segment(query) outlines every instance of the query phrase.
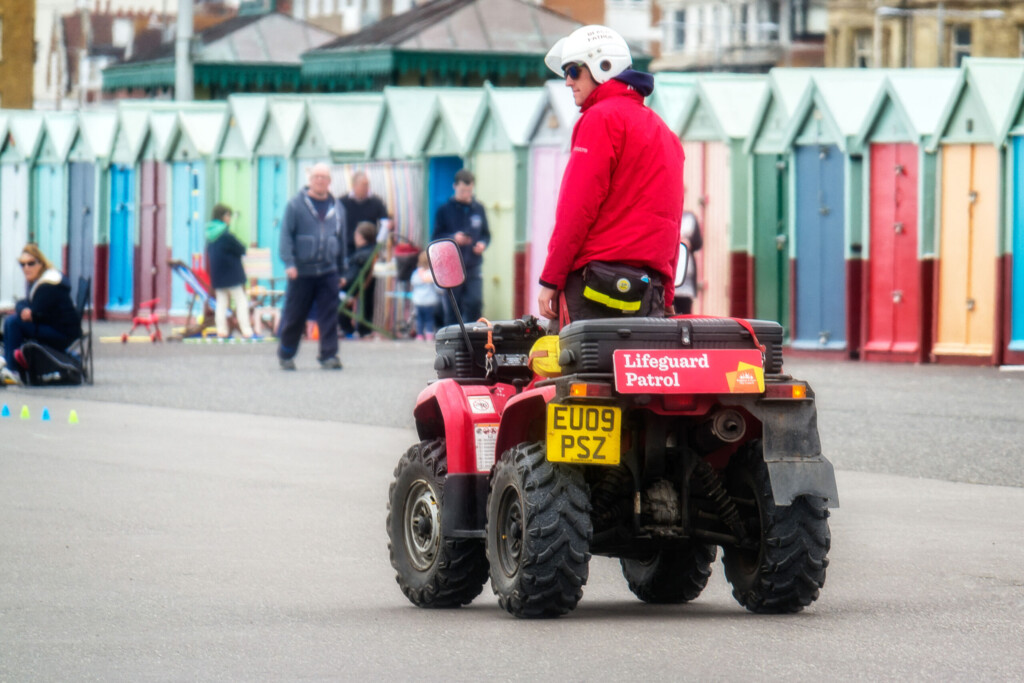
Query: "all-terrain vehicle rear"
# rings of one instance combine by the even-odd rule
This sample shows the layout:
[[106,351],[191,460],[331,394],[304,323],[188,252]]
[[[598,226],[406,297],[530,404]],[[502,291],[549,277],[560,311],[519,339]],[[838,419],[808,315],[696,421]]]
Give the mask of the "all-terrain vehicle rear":
[[737,602],[757,613],[795,612],[815,601],[824,582],[829,548],[828,507],[838,505],[834,474],[819,448],[814,394],[807,384],[782,373],[782,329],[773,322],[698,317],[584,320],[566,325],[557,336],[548,335],[533,317],[445,330],[438,336],[437,379],[421,393],[414,412],[421,441],[401,457],[389,495],[389,546],[399,585],[413,603],[427,608],[463,605],[477,597],[488,577],[503,609],[519,617],[549,617],[571,612],[581,598],[593,553],[618,558],[630,591],[650,603],[679,603],[695,599],[705,587],[720,546],[725,573]]

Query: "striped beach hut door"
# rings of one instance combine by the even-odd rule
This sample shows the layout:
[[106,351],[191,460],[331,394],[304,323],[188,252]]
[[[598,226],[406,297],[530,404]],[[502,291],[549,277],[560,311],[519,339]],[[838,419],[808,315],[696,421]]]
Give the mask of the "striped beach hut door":
[[140,200],[138,268],[139,276],[137,280],[138,303],[158,298],[157,310],[167,313],[170,305],[170,271],[167,263],[169,255],[166,234],[166,213],[167,164],[154,161],[143,161],[140,172]]
[[72,162],[69,166],[69,222],[68,245],[68,274],[73,293],[77,293],[78,279],[82,277],[92,278],[94,273],[95,193],[96,168],[94,163],[84,162]]
[[918,274],[918,149],[915,144],[872,144],[870,150],[871,167],[870,171],[871,193],[870,253],[867,265],[868,297],[866,353],[915,355],[920,351],[921,335],[921,295]]
[[27,163],[5,163],[0,166],[0,188],[3,192],[3,199],[0,203],[0,253],[3,257],[0,261],[0,306],[12,309],[16,301],[25,297],[25,278],[16,260],[18,255],[29,239],[28,232],[29,173]]
[[754,190],[755,213],[754,217],[755,281],[755,316],[761,319],[774,320],[782,325],[788,340],[790,329],[789,311],[790,285],[790,269],[788,229],[788,165],[783,155],[757,154],[754,158],[754,171],[756,179]]
[[796,323],[794,333],[794,347],[838,350],[846,348],[846,270],[844,246],[844,187],[845,177],[843,156],[836,145],[807,145],[796,148]]
[[970,144],[949,144],[942,147],[941,218],[939,256],[938,307],[936,343],[933,348],[934,355],[989,357],[993,354],[995,318],[997,245],[999,196],[999,161],[997,149],[993,145]]
[[135,172],[131,167],[123,165],[113,165],[110,169],[111,193],[108,280],[108,312],[126,314],[131,313],[133,307],[135,236]]
[[1009,351],[1024,352],[1024,137],[1016,135],[1013,139],[1013,185],[1011,189],[1013,202],[1011,292],[1011,322]]
[[279,248],[281,224],[288,199],[288,181],[287,164],[284,157],[270,156],[259,158],[258,171],[257,242],[259,247],[270,248],[274,279],[284,279],[284,266],[279,257]]

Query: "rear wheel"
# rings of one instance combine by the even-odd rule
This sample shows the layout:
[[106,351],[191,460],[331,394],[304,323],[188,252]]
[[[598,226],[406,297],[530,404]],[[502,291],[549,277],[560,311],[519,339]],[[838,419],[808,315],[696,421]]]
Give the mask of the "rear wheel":
[[505,452],[493,469],[487,508],[487,551],[492,587],[502,607],[514,616],[532,618],[560,616],[574,609],[582,596],[582,588],[588,579],[589,545],[592,534],[587,488],[581,472],[574,467],[547,462],[544,444],[537,442],[519,445]]
[[756,440],[734,456],[727,473],[729,495],[733,497],[752,543],[747,546],[726,546],[723,553],[723,563],[726,577],[732,586],[735,599],[750,611],[758,613],[791,613],[800,611],[818,598],[825,579],[830,538],[825,501],[821,498],[805,496],[796,499],[789,506],[777,506],[774,501],[767,467],[763,460],[761,442]]
[[622,571],[630,589],[639,599],[651,604],[678,604],[696,599],[706,586],[711,573],[711,566],[716,557],[717,547],[691,542],[664,543],[647,557],[640,559],[620,559]]
[[396,571],[396,579],[404,593],[413,604],[422,607],[455,607],[470,603],[482,590],[487,578],[487,565],[483,541],[476,539],[448,539],[442,533],[441,520],[443,513],[443,484],[447,474],[446,447],[443,439],[422,442],[412,447],[401,458],[394,472],[395,478],[389,489],[387,525],[391,563]]

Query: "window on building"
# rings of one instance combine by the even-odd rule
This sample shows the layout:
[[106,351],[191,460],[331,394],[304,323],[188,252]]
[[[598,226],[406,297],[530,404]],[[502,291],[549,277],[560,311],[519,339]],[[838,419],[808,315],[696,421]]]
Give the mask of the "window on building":
[[854,35],[854,53],[853,66],[857,68],[870,68],[872,65],[872,54],[873,48],[872,31],[869,29],[862,29],[856,31]]
[[952,28],[952,42],[951,47],[950,66],[959,67],[963,59],[971,55],[971,27],[968,25],[959,25]]
[[677,51],[685,47],[686,35],[686,9],[674,10],[672,32],[673,39],[672,43]]

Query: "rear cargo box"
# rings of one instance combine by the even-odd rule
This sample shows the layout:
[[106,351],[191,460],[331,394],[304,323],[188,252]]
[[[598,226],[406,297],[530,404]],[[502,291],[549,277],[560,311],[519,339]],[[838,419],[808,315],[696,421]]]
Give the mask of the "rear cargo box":
[[[746,349],[754,347],[750,333],[735,320],[727,318],[633,318],[629,319],[596,319],[573,322],[562,329],[559,336],[560,354],[559,362],[564,374],[612,372],[612,355],[615,350],[730,349]],[[765,374],[781,373],[783,331],[781,325],[773,321],[749,320],[761,344],[765,346]]]
[[[486,364],[488,327],[486,323],[477,322],[466,325],[472,346],[472,355],[466,347],[461,329],[457,324],[441,328],[435,336],[436,357],[434,366],[439,379],[452,378],[473,378],[482,379],[486,377]],[[509,381],[519,379],[527,380],[533,377],[527,363],[530,350],[537,339],[546,333],[537,325],[536,320],[523,319],[493,323],[492,337],[495,348],[496,380]]]

